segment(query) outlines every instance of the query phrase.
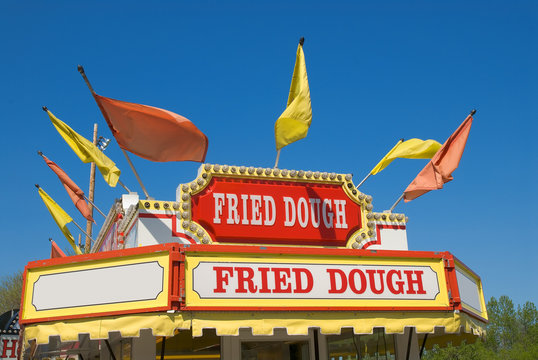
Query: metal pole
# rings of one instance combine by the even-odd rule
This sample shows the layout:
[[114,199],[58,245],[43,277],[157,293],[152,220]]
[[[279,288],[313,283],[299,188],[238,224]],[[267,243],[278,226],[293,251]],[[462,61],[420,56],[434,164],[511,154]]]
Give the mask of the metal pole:
[[150,197],[138,174],[128,155],[124,149],[121,149],[127,160],[138,181],[141,186],[144,193],[146,197],[146,199],[150,199]]
[[276,161],[274,167],[274,168],[278,168],[278,165],[280,154],[281,149],[280,148],[277,152]]
[[92,202],[89,198],[84,195],[83,194],[84,199],[88,201],[93,207],[94,208],[103,216],[106,218],[106,215]]
[[410,354],[412,339],[413,332],[413,328],[409,328],[410,331],[409,334],[407,349],[406,354],[406,360],[409,360],[410,358]]
[[79,230],[85,234],[90,240],[90,241],[94,241],[93,240],[90,235],[89,235],[83,230],[81,226],[77,224],[73,219],[72,222],[72,223],[77,226]]
[[423,352],[425,348],[426,342],[428,337],[428,333],[426,333],[424,337],[423,341],[419,355],[419,359],[421,359],[423,354]]
[[371,173],[370,173],[355,187],[358,188],[371,176]]
[[391,214],[394,209],[403,198],[405,193],[402,193],[402,194],[398,199],[392,206],[389,210],[389,214],[390,212]]
[[[97,103],[97,101],[95,98],[96,93],[95,92],[85,73],[83,66],[79,65],[77,66],[78,70],[92,94]],[[132,163],[124,150],[122,149],[123,152],[128,161],[129,164],[140,184],[146,196],[146,198],[150,198],[135,169]],[[130,193],[131,192],[122,182],[118,180],[118,182],[124,189]]]
[[[88,196],[87,198],[89,202],[89,209],[91,217],[93,218],[93,209],[94,205],[93,202],[94,198],[95,182],[95,178],[96,166],[95,162],[92,162],[90,170],[89,189]],[[91,238],[92,232],[93,222],[87,219],[86,230],[88,235],[85,240],[84,252],[89,254],[91,246]],[[98,126],[95,122],[93,130],[93,144],[97,146],[97,136]]]
[[131,190],[128,188],[118,179],[118,182],[120,185],[121,186],[128,192],[131,193]]
[[87,86],[93,95],[95,92],[88,79],[85,73],[84,69],[82,65],[78,65],[78,67],[77,67],[79,72],[82,76]]
[[116,360],[115,354],[114,354],[110,344],[108,340],[109,339],[106,339],[104,340],[107,347],[111,356],[112,360]]
[[164,336],[162,337],[161,354],[160,359],[163,360],[164,360],[165,354],[165,347],[166,337]]

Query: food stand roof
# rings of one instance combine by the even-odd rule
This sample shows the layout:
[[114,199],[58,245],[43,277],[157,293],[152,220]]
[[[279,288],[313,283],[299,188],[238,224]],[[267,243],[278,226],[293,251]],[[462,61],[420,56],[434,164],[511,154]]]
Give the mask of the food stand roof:
[[407,251],[406,219],[403,214],[373,213],[372,198],[355,189],[350,175],[319,172],[254,168],[203,164],[196,181],[178,186],[176,202],[141,200],[135,195],[127,195],[113,205],[91,254],[31,262],[26,268],[20,323],[24,325],[24,339],[40,344],[49,343],[50,337],[60,337],[62,342],[76,341],[86,333],[92,339],[107,339],[110,333],[120,332],[122,337],[138,337],[141,329],[151,329],[154,336],[173,336],[177,330],[191,330],[193,336],[202,336],[204,329],[215,329],[218,335],[238,335],[240,329],[251,329],[253,335],[272,335],[276,329],[285,329],[288,335],[306,335],[311,328],[318,328],[322,334],[340,334],[343,328],[352,328],[356,334],[371,334],[377,328],[383,328],[387,334],[403,334],[406,328],[414,328],[419,336],[428,335],[428,346],[435,343],[471,341],[483,335],[487,316],[480,277],[449,253]]

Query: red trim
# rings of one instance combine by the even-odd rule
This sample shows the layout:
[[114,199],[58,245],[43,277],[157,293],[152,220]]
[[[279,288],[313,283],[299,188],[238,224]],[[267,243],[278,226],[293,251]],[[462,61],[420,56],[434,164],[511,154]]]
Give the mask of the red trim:
[[288,240],[282,239],[247,239],[247,238],[238,240],[237,238],[221,238],[213,243],[236,244],[258,244],[256,245],[268,244],[268,246],[273,246],[273,244],[280,245],[305,246],[345,246],[348,240],[337,241],[335,240],[328,241],[326,240],[309,240],[299,239],[293,242]]
[[453,307],[449,306],[445,307],[441,306],[433,307],[333,307],[335,306],[327,307],[254,307],[256,306],[248,307],[220,307],[214,306],[210,307],[196,306],[185,306],[180,310],[187,311],[453,311]]
[[193,245],[189,245],[179,244],[181,251],[187,253],[225,253],[258,254],[280,254],[305,255],[349,257],[359,258],[362,257],[387,258],[393,257],[406,258],[427,258],[438,259],[443,258],[445,253],[425,251],[389,250],[373,250],[353,249],[331,248],[297,247],[250,246],[248,245],[220,245],[216,244],[210,245],[197,244]]
[[453,306],[455,310],[462,310],[461,300],[460,298],[459,289],[457,281],[455,268],[454,259],[453,255],[448,252],[444,252],[443,260],[445,267],[445,273],[447,289],[449,293],[449,303]]
[[179,282],[177,280],[179,276],[180,268],[184,260],[184,256],[177,251],[170,252],[170,260],[169,269],[170,269],[169,276],[169,299],[168,304],[170,309],[178,310],[181,306],[181,293],[182,289]]
[[177,221],[173,221],[176,219],[174,219],[175,215],[173,214],[165,214],[145,213],[139,213],[139,218],[143,218],[164,219],[170,219],[171,221],[171,235],[174,237],[178,237],[184,239],[188,241],[192,244],[197,244],[197,242],[191,238],[191,237],[186,234],[178,232],[177,229]]
[[79,263],[105,259],[116,258],[127,256],[152,253],[153,252],[176,251],[180,248],[181,244],[177,243],[167,243],[148,246],[102,252],[87,254],[71,256],[60,258],[56,258],[29,262],[26,267],[28,269],[40,267],[45,267],[73,263]]
[[382,244],[381,237],[381,229],[387,228],[388,229],[396,229],[405,230],[407,226],[403,225],[398,225],[378,224],[376,222],[376,239],[377,240],[368,242],[361,248],[366,250],[369,246],[374,245],[380,245]]
[[102,312],[88,314],[76,315],[49,317],[33,319],[28,320],[24,320],[19,317],[19,323],[22,324],[40,323],[45,322],[61,320],[68,320],[109,316],[122,315],[142,313],[167,311],[169,309],[168,305],[163,307],[159,307],[139,309],[125,310],[120,311]]

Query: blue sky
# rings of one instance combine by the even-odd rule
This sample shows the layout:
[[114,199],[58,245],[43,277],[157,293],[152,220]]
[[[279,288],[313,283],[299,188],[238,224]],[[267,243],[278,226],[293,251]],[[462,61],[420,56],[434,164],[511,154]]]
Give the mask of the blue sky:
[[[0,95],[3,121],[3,169],[0,181],[3,203],[0,211],[2,251],[1,277],[23,268],[26,262],[49,257],[51,236],[63,247],[68,247],[33,186],[37,182],[80,223],[84,222],[58,181],[36,153],[39,149],[64,169],[83,189],[87,189],[89,166],[81,162],[58,135],[40,106],[45,106],[80,133],[90,138],[95,121],[106,138],[112,136],[75,66],[82,64],[96,91],[103,96],[165,108],[190,118],[209,138],[208,163],[271,167],[275,161],[274,123],[286,104],[298,39],[303,37],[314,118],[307,137],[282,149],[279,168],[352,173],[357,184],[399,138],[429,138],[444,142],[474,107],[478,110],[460,166],[454,173],[454,181],[407,204],[400,203],[395,211],[409,215],[408,240],[411,250],[450,251],[481,276],[487,298],[507,294],[517,303],[538,300],[534,269],[538,259],[537,211],[538,153],[536,146],[538,83],[538,3],[531,1],[443,1],[277,2],[135,2],[3,1],[0,5],[0,31],[2,43]],[[374,211],[387,210],[425,164],[427,160],[397,160],[362,186],[360,190],[374,197]],[[150,194],[158,200],[174,200],[176,185],[195,179],[198,163],[154,163],[131,156]],[[121,181],[143,194],[118,147],[113,141],[106,151],[122,171]],[[111,189],[98,175],[96,189],[96,204],[106,212],[122,192],[121,187]],[[104,221],[96,214],[99,226]]]

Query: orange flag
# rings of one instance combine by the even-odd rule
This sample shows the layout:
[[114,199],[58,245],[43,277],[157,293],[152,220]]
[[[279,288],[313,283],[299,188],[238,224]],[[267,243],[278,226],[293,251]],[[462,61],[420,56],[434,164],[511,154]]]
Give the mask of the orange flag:
[[150,106],[126,102],[105,97],[93,93],[95,99],[120,147],[148,160],[160,162],[175,161],[188,161],[205,162],[208,145],[208,139],[191,121],[179,115],[169,111]]
[[66,257],[66,255],[55,242],[51,239],[50,238],[51,246],[51,253],[50,257],[51,259],[53,258]]
[[472,115],[469,115],[453,134],[447,140],[434,156],[412,182],[404,192],[404,201],[408,202],[430,191],[443,188],[443,184],[453,180],[452,173],[458,166],[464,150],[473,120]]
[[42,155],[43,159],[49,167],[58,177],[64,186],[67,192],[74,204],[81,213],[86,219],[90,221],[95,222],[91,214],[91,212],[84,198],[84,193],[69,177],[57,164],[47,158],[46,156]]

